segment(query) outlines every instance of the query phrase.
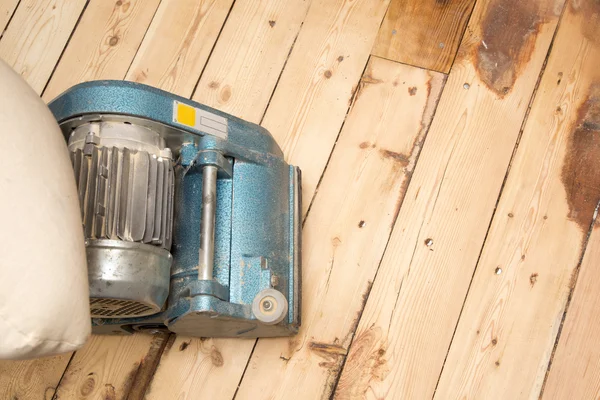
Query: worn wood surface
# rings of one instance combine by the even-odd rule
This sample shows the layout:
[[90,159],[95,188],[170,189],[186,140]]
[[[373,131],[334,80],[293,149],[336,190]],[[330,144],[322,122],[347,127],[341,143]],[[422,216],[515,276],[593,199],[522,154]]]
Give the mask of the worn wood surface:
[[461,38],[476,0],[445,0],[441,1],[403,0],[392,0],[380,29],[372,51],[375,55],[399,62],[447,73],[450,69],[460,43]]
[[[436,393],[436,398],[538,398],[572,284],[571,280],[579,262],[596,206],[600,198],[600,176],[595,165],[600,149],[597,125],[600,121],[598,97],[600,50],[595,37],[588,39],[586,32],[595,21],[588,19],[589,12],[575,12],[569,7],[562,21],[527,121],[495,214]],[[600,32],[600,24],[596,21],[595,32]]]
[[[284,150],[288,161],[303,168],[304,198],[304,325],[296,338],[258,340],[202,339],[168,336],[94,337],[80,352],[47,359],[0,363],[0,398],[194,399],[271,398],[423,398],[536,398],[546,377],[545,398],[594,398],[598,390],[594,311],[598,281],[593,267],[599,248],[594,230],[577,280],[576,269],[599,193],[595,170],[595,132],[597,124],[597,42],[600,14],[593,0],[569,1],[530,113],[525,116],[563,6],[564,0],[478,0],[471,16],[474,1],[326,0],[109,0],[0,0],[0,53],[47,101],[78,82],[95,79],[128,79],[164,89],[266,126]],[[450,72],[437,111],[433,112],[445,76],[434,71]],[[510,163],[523,121],[523,134]]]
[[[555,29],[561,9],[551,1],[519,2],[492,0],[478,2],[440,101],[437,112],[418,162],[350,350],[336,393],[339,398],[429,398],[433,395],[489,224],[525,113]],[[512,23],[512,41],[493,40],[494,47],[483,48],[481,41],[491,41],[490,32],[496,32],[495,23],[504,24]],[[507,53],[513,55],[512,61],[504,64],[500,62]],[[536,31],[530,32],[531,21],[539,21]],[[510,15],[503,14],[510,3]]]

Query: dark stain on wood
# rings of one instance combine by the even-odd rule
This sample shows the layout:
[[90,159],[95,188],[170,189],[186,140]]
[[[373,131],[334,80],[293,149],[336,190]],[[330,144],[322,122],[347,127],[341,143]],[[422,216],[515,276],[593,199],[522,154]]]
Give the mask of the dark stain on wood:
[[491,342],[492,345],[495,346],[496,346],[498,341],[497,338],[493,338]]
[[483,17],[480,41],[476,47],[474,63],[477,73],[484,84],[500,98],[504,98],[512,89],[517,78],[531,58],[541,26],[546,22],[545,2],[536,2],[517,0],[491,0]]
[[500,366],[500,361],[498,360],[495,361],[495,366],[498,367]]
[[600,38],[600,2],[597,0],[581,0],[577,1],[569,1],[571,9],[575,14],[580,13],[586,17],[580,19],[584,22],[581,25],[583,35],[591,42],[597,42]]
[[171,335],[168,333],[155,334],[150,345],[149,351],[139,363],[135,363],[129,374],[123,386],[122,391],[124,398],[131,400],[143,399],[151,384],[155,372],[158,366],[161,357],[167,347],[171,348],[175,339],[175,335]]
[[222,367],[224,364],[224,360],[222,355],[220,351],[214,346],[213,345],[210,356],[212,364],[216,367]]
[[347,399],[363,398],[368,390],[372,381],[383,381],[389,372],[385,356],[386,352],[385,346],[382,342],[382,332],[381,328],[372,326],[365,331],[358,334],[352,345],[345,364],[344,371],[338,383],[334,398]]
[[578,109],[576,118],[572,125],[561,176],[563,184],[565,188],[567,201],[569,208],[568,218],[576,222],[584,233],[588,230],[597,204],[600,199],[600,170],[598,166],[600,158],[600,84],[594,84],[589,89]]
[[184,342],[182,342],[179,348],[179,351],[183,351],[187,349],[187,348],[191,342],[191,341],[186,342],[185,340]]
[[558,73],[557,85],[561,85],[560,84],[562,81],[563,73],[561,72]]
[[269,20],[268,22],[271,28],[272,28],[276,25],[276,21],[274,20]]
[[341,63],[343,60],[344,62],[344,56],[340,55],[337,59],[337,61]]
[[364,149],[371,147],[375,147],[375,144],[370,143],[365,141],[366,142],[362,142],[359,144],[359,148]]
[[530,276],[529,281],[530,279],[530,284],[532,288],[534,287],[537,281],[538,275],[538,273],[532,273]]
[[103,396],[103,400],[116,400],[116,394],[115,387],[111,384],[105,384],[104,387]]
[[219,83],[215,81],[211,81],[208,86],[211,89],[215,89],[219,87]]
[[412,86],[414,87],[409,87],[408,90],[409,95],[412,96],[416,95],[417,91],[417,87]]
[[377,79],[366,73],[362,76],[362,77],[360,81],[361,84],[378,84],[384,82],[380,79]]
[[337,344],[330,344],[319,342],[313,341],[309,343],[309,349],[321,357],[328,358],[333,355],[336,356],[342,355],[346,355],[347,351],[344,347]]
[[389,150],[384,149],[380,149],[380,153],[384,158],[393,160],[397,162],[398,162],[404,166],[407,166],[409,163],[409,157],[403,154]]
[[231,88],[229,85],[225,85],[227,86],[224,86],[220,93],[220,97],[222,102],[226,102],[230,100],[232,93]]
[[86,397],[93,393],[93,392],[95,388],[96,381],[95,380],[95,374],[89,375],[88,373],[88,376],[84,381],[80,389],[80,393],[82,397]]
[[366,224],[364,220],[362,220],[358,223],[358,227],[361,228],[363,228],[365,225]]

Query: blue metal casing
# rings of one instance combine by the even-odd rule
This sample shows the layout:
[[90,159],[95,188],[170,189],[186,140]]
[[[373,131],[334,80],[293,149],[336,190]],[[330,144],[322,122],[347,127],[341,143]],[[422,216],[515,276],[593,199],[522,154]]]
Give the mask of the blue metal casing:
[[[120,81],[96,81],[76,85],[48,104],[68,140],[72,127],[85,123],[101,120],[113,120],[148,126],[162,134],[175,156],[175,206],[170,294],[164,311],[153,316],[138,318],[93,320],[93,328],[96,333],[130,332],[152,326],[165,326],[171,331],[190,336],[246,337],[283,336],[296,333],[300,324],[300,169],[285,163],[281,150],[268,131],[259,126],[195,102],[145,85]],[[213,282],[198,280],[202,192],[202,170],[203,165],[217,165],[219,169],[217,185],[217,204]],[[283,293],[288,301],[288,316],[277,325],[265,325],[256,319],[252,311],[252,302],[259,292],[272,287]],[[226,138],[177,122],[173,110],[175,101],[226,119],[227,133]]]

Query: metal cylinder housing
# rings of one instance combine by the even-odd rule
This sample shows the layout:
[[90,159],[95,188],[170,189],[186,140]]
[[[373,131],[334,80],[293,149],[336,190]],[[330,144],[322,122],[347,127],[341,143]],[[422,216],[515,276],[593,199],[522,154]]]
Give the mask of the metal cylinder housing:
[[153,314],[162,309],[168,296],[171,263],[172,259],[169,251],[172,239],[174,180],[172,153],[158,133],[146,127],[124,122],[110,121],[86,123],[75,128],[69,137],[68,146],[73,164],[77,184],[86,244],[90,293],[91,317],[117,318],[138,317]]

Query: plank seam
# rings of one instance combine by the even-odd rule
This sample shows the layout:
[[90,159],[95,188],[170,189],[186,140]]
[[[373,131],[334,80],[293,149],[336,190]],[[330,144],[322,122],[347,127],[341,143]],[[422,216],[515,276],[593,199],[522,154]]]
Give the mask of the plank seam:
[[230,8],[225,18],[217,36],[213,44],[205,63],[200,73],[197,81],[193,89],[189,98],[193,98],[195,94],[201,79],[204,73],[206,68],[211,60],[212,55],[217,44],[218,43],[223,30],[227,23],[236,1],[234,0],[232,3]]
[[545,374],[538,399],[542,399],[544,391],[551,369],[554,357],[559,343],[566,318],[577,283],[582,263],[595,225],[600,207],[600,200],[596,206],[591,223],[582,246],[580,257],[573,273],[573,277],[571,282],[571,286],[563,312],[560,324]]
[[21,2],[21,0],[18,0],[18,1],[13,10],[10,16],[5,25],[0,33],[0,41],[8,28],[10,24],[18,9]]
[[556,27],[545,58],[543,63],[535,86],[533,91],[517,137],[509,163],[497,199],[478,257],[461,308],[442,366],[433,392],[432,399],[434,399],[441,379],[450,350],[468,298],[475,275],[479,266],[480,260],[486,245],[487,240],[490,230],[495,218],[497,209],[503,194],[504,188],[508,179],[516,153],[517,153],[524,129],[527,123],[532,106],[535,99],[548,62],[559,27],[560,21],[564,12],[565,6],[562,7],[560,20]]
[[[304,23],[304,19],[301,23],[297,33],[293,41],[285,61],[279,74],[274,86],[271,94],[265,107],[265,109],[258,125],[262,125],[264,119],[269,109],[270,105],[275,93],[278,86],[281,78],[286,67],[295,45],[298,38],[302,29]],[[308,13],[308,8],[306,13],[305,18]]]
[[237,386],[232,398],[232,400],[235,400],[242,383],[244,377],[253,355],[259,339],[255,339],[252,350],[251,351],[243,371],[241,375]]
[[157,6],[142,38],[139,43],[135,53],[131,60],[133,60],[132,61],[127,69],[126,73],[124,75],[123,80],[125,80],[128,75],[132,65],[136,58],[140,48],[144,42],[145,39],[149,30],[149,29],[152,25],[156,16],[156,14],[161,5],[162,1],[163,0],[160,0],[157,5]]
[[470,11],[468,19],[459,38],[459,45],[456,52],[455,52],[451,62],[450,65],[448,72],[449,73],[452,69],[456,60],[457,55],[463,40],[465,34],[471,22],[471,19],[473,15],[473,11],[476,5],[477,1],[478,0],[474,1]]
[[57,61],[53,68],[51,73],[48,78],[40,94],[40,98],[43,96],[51,80],[54,75],[56,70],[62,59],[67,48],[71,41],[74,34],[79,26],[81,20],[91,0],[86,0],[86,3],[85,3],[74,27],[70,34],[68,39],[65,44]]
[[[172,345],[177,335],[171,333],[164,338],[160,346],[156,356],[151,365],[150,368],[151,373],[149,375],[150,379],[145,383],[145,387],[143,387],[141,393],[143,393],[144,397],[153,380],[156,371],[160,362],[162,355],[166,348],[169,343]],[[133,379],[128,391],[124,397],[125,399],[129,400],[132,391],[137,382],[140,372],[141,368],[141,364],[140,364]]]
[[53,400],[57,400],[58,399],[56,394],[58,389],[60,386],[71,363],[74,358],[76,352],[74,350],[71,355],[67,364],[55,388],[54,387],[54,392],[51,399]]
[[[372,282],[376,281],[382,263],[388,248],[391,238],[393,235],[395,226],[407,192],[411,182],[413,174],[419,159],[430,128],[431,128],[431,124],[435,117],[439,103],[445,88],[446,79],[444,78],[441,89],[433,106],[429,124],[425,133],[424,131],[421,139],[413,144],[412,154],[416,148],[420,149],[415,156],[415,160],[414,162],[415,168],[406,176],[405,190],[401,197],[397,210],[392,220],[392,228],[388,237],[371,283],[365,293],[362,306],[359,310],[355,329],[350,338],[350,341],[347,348],[348,350],[346,355],[344,355],[333,386],[330,394],[329,399],[333,400],[341,377],[346,364],[348,354],[352,347],[356,331],[358,328],[372,289]],[[349,107],[348,114],[352,107],[360,89],[360,82],[366,70],[368,63],[367,61],[364,69],[354,94],[351,106]],[[369,55],[369,62],[372,56],[380,58],[382,57]],[[422,69],[426,70],[425,68],[415,67]],[[396,61],[392,61],[401,64],[403,64]]]

